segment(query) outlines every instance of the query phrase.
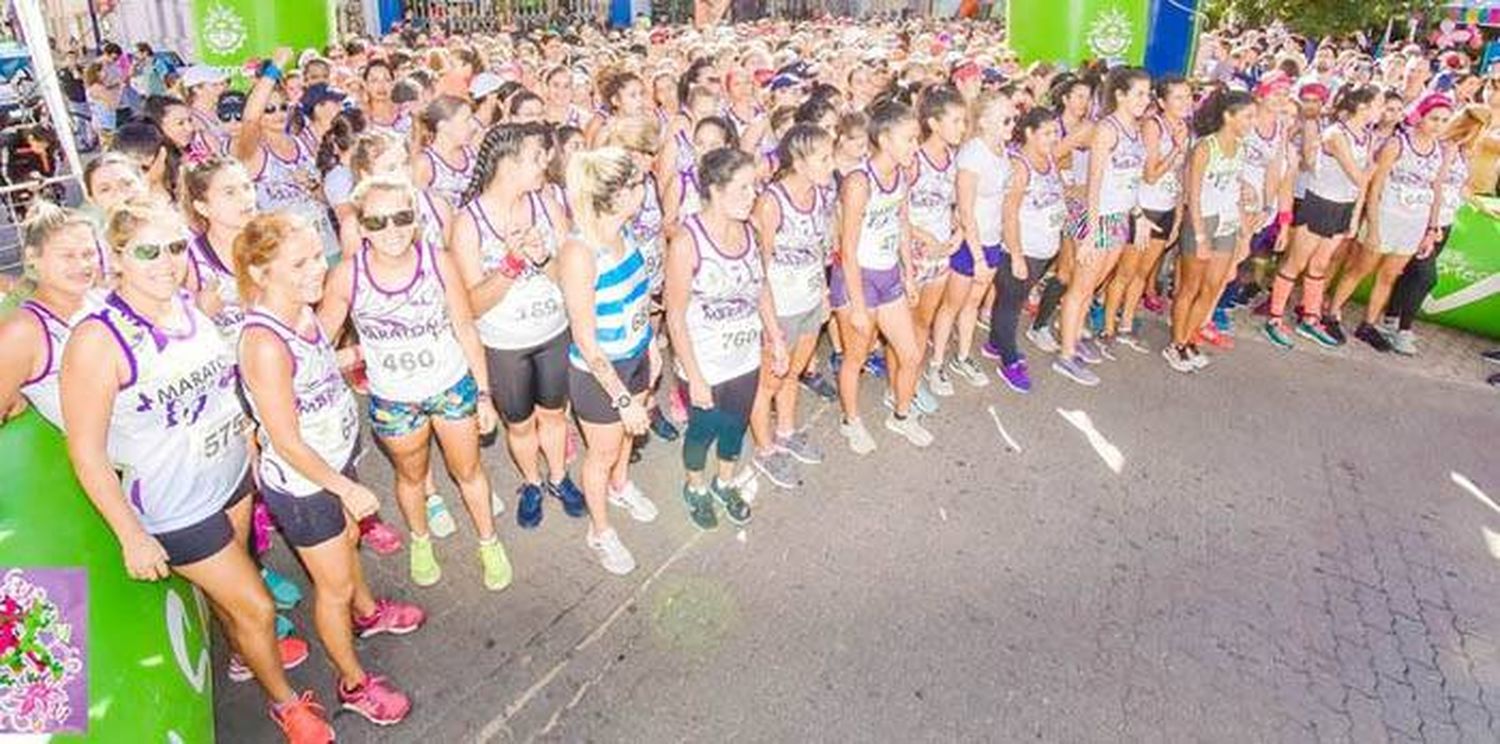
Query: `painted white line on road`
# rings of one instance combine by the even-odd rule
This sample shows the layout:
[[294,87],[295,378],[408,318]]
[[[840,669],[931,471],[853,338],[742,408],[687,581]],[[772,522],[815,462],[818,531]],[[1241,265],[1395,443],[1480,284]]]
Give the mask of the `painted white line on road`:
[[1500,559],[1500,534],[1492,530],[1485,526],[1481,526],[1482,535],[1489,551],[1494,558]]
[[1500,505],[1498,505],[1467,477],[1456,471],[1450,471],[1450,479],[1458,486],[1466,491],[1477,499],[1482,503],[1498,513],[1500,513]]
[[1065,410],[1057,407],[1056,411],[1066,420],[1083,433],[1094,450],[1101,458],[1109,469],[1118,474],[1122,472],[1124,457],[1120,449],[1108,441],[1096,428],[1086,412],[1079,410]]
[[1003,425],[997,411],[993,405],[988,405],[988,411],[1000,435],[1003,439],[1007,447],[1013,452],[1020,453],[1022,450],[1020,446],[1016,441],[1008,432]]

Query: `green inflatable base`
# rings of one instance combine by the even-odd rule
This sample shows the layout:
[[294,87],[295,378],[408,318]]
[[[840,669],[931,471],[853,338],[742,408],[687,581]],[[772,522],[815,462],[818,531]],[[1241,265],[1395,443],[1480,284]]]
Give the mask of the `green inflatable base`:
[[[0,709],[0,741],[9,733],[53,734],[51,741],[144,744],[213,742],[214,736],[211,669],[206,605],[195,588],[176,577],[164,582],[136,582],[127,577],[117,541],[76,481],[61,434],[33,410],[0,427],[0,579],[0,680],[28,674],[35,694],[22,725]],[[49,691],[50,680],[73,677],[73,684]],[[0,703],[4,698],[20,688],[0,685]],[[6,625],[7,611],[27,621]],[[21,640],[4,641],[7,627]],[[45,602],[34,592],[38,586],[48,591]],[[49,670],[40,660],[54,661]]]

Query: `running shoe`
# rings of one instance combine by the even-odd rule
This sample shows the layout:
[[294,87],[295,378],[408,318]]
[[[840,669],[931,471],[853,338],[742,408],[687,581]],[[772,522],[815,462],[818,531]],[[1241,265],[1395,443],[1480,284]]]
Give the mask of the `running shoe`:
[[1150,312],[1158,315],[1163,313],[1166,307],[1166,304],[1162,297],[1153,293],[1149,293],[1142,296],[1141,305]]
[[933,435],[922,426],[917,416],[909,415],[903,418],[899,417],[893,412],[885,419],[885,428],[890,431],[904,436],[912,445],[921,448],[929,447],[933,442]]
[[1356,338],[1366,343],[1378,352],[1389,352],[1393,350],[1393,344],[1378,328],[1366,322],[1362,322],[1357,326],[1354,334]]
[[251,532],[253,548],[253,555],[260,555],[270,550],[271,546],[271,535],[276,529],[274,520],[262,499],[256,498],[253,503],[252,511]]
[[1500,387],[1500,373],[1495,373],[1486,378],[1486,383],[1494,387]]
[[658,509],[650,499],[646,497],[633,481],[628,480],[618,491],[611,487],[607,503],[627,510],[631,517],[637,522],[648,523],[654,521],[658,515]]
[[1223,332],[1211,323],[1207,323],[1198,331],[1197,336],[1206,343],[1216,348],[1225,349],[1233,349],[1235,344],[1233,337]]
[[954,395],[955,391],[952,381],[943,365],[938,363],[933,363],[928,366],[925,376],[928,388],[936,395],[946,397]]
[[1409,329],[1398,329],[1387,337],[1393,350],[1398,354],[1405,356],[1414,356],[1418,354],[1418,350],[1415,334]]
[[1136,335],[1132,332],[1122,331],[1115,338],[1117,345],[1125,347],[1142,354],[1150,353],[1149,347]]
[[1091,365],[1095,365],[1102,364],[1105,359],[1103,352],[1099,345],[1092,338],[1086,337],[1080,337],[1075,345],[1076,357],[1085,363]]
[[796,460],[805,464],[817,464],[822,462],[825,456],[823,451],[808,436],[805,429],[784,436],[779,434],[776,437],[776,446]]
[[540,525],[544,516],[544,510],[543,506],[544,494],[542,486],[536,484],[524,483],[517,488],[518,502],[516,517],[517,525],[523,529],[534,529]]
[[[277,643],[279,656],[284,670],[295,669],[309,657],[309,647],[305,640],[294,637],[280,638]],[[232,653],[227,671],[228,678],[234,682],[244,682],[254,679],[254,674],[248,666],[244,664],[241,656],[237,653]]]
[[369,548],[378,555],[384,556],[391,555],[399,551],[402,546],[402,539],[399,533],[382,520],[376,514],[362,519],[359,523],[361,538],[361,544]]
[[268,568],[261,568],[261,575],[263,580],[275,603],[276,609],[281,610],[289,610],[295,607],[301,600],[303,596],[301,589],[295,582]]
[[477,549],[481,564],[483,584],[487,590],[494,591],[503,590],[511,584],[513,577],[513,570],[502,544],[497,538],[493,538],[488,542],[481,541]]
[[650,411],[650,431],[656,436],[664,441],[676,441],[680,435],[679,429],[670,421],[664,415],[658,407],[652,407]]
[[837,400],[837,390],[834,384],[818,370],[812,370],[799,375],[799,382],[810,391],[822,398],[829,401]]
[[1398,320],[1395,316],[1389,315],[1385,315],[1377,325],[1378,329],[1390,335],[1395,334],[1399,329]]
[[840,432],[848,441],[850,449],[857,455],[865,455],[875,451],[877,444],[860,419],[846,422],[840,424]]
[[1200,371],[1207,368],[1211,363],[1210,357],[1203,353],[1196,344],[1188,344],[1186,347],[1186,352],[1189,359],[1194,366],[1196,370]]
[[590,532],[586,538],[587,545],[596,555],[600,561],[602,567],[608,572],[615,575],[627,575],[637,566],[632,555],[620,540],[616,531],[611,528],[596,536]]
[[275,621],[275,631],[278,639],[290,637],[295,631],[295,626],[291,620],[283,614],[277,613]]
[[964,357],[956,357],[948,363],[948,370],[964,380],[973,387],[986,387],[990,382],[989,378],[979,366],[971,359]]
[[1211,323],[1214,328],[1219,332],[1227,334],[1232,332],[1233,326],[1232,319],[1226,307],[1220,306],[1215,308],[1212,314]]
[[1489,363],[1500,364],[1500,349],[1496,349],[1494,350],[1486,351],[1481,354],[1482,359]]
[[1031,327],[1026,332],[1026,336],[1031,343],[1044,353],[1053,354],[1057,353],[1059,349],[1059,344],[1050,327],[1051,326],[1041,328]]
[[338,696],[342,709],[350,711],[379,726],[393,725],[403,720],[411,709],[411,702],[408,696],[390,683],[384,676],[367,675],[365,680],[354,689],[346,689],[341,682],[338,686]]
[[708,490],[695,490],[692,486],[684,484],[682,492],[683,503],[687,509],[690,520],[697,528],[703,531],[711,531],[717,529],[718,525],[717,517],[713,505],[713,499]]
[[1102,332],[1105,322],[1105,309],[1103,304],[1096,300],[1091,303],[1088,312],[1087,319],[1088,327],[1096,333]]
[[866,360],[864,367],[865,371],[877,378],[885,378],[888,373],[888,368],[883,354],[876,352],[871,354]]
[[1275,319],[1270,319],[1263,325],[1262,329],[1265,336],[1273,345],[1283,349],[1290,350],[1295,346],[1294,341],[1281,320]]
[[924,380],[919,378],[918,383],[914,392],[913,405],[920,412],[926,415],[936,414],[940,407],[939,400],[928,387]]
[[1297,334],[1314,341],[1324,348],[1333,348],[1338,345],[1337,341],[1329,334],[1321,324],[1314,320],[1307,318],[1301,318],[1296,327]]
[[998,361],[1002,358],[999,348],[993,345],[987,338],[980,346],[980,355],[992,361]]
[[1337,345],[1342,346],[1347,342],[1347,337],[1342,327],[1340,319],[1330,315],[1324,315],[1321,322],[1324,329],[1328,336],[1334,340]]
[[584,494],[574,483],[569,476],[565,473],[561,481],[555,484],[551,483],[544,484],[547,491],[562,503],[565,514],[573,518],[579,518],[587,515],[587,506]]
[[417,605],[384,598],[376,600],[376,607],[369,616],[352,618],[352,626],[354,634],[361,638],[369,638],[377,635],[386,634],[399,636],[409,634],[420,628],[425,621],[425,611]]
[[499,493],[492,488],[490,499],[490,504],[492,511],[492,517],[496,517],[504,512],[505,504]]
[[789,453],[779,448],[775,448],[768,452],[757,452],[752,459],[753,466],[777,487],[790,489],[800,487],[802,482],[798,474],[796,462]]
[[839,371],[842,363],[842,352],[835,351],[830,353],[830,368],[836,376]]
[[1111,335],[1107,335],[1101,334],[1091,339],[1085,338],[1080,340],[1091,342],[1097,350],[1098,354],[1103,360],[1110,361],[1114,361],[1118,360],[1114,352],[1115,338]]
[[735,526],[744,526],[752,520],[752,511],[750,505],[743,499],[739,488],[730,483],[724,483],[715,477],[709,489],[714,498],[723,509],[727,519]]
[[1010,364],[997,365],[997,372],[1003,381],[1014,391],[1023,394],[1030,392],[1032,385],[1026,360],[1022,358]]
[[1059,355],[1054,360],[1051,366],[1054,371],[1068,378],[1081,385],[1092,387],[1100,384],[1100,378],[1088,368],[1082,358],[1076,355],[1071,358],[1066,358]]
[[410,538],[409,553],[409,569],[413,583],[421,587],[427,587],[436,584],[441,578],[441,570],[436,560],[430,536],[418,536],[414,534]]
[[456,532],[456,524],[443,499],[439,494],[434,493],[427,495],[425,502],[428,523],[432,537],[445,538]]
[[1173,370],[1183,373],[1190,373],[1197,370],[1184,348],[1174,344],[1170,344],[1162,350],[1162,356]]
[[1253,308],[1252,313],[1257,316],[1268,317],[1270,313],[1271,298],[1268,296]]
[[335,740],[335,732],[326,719],[326,710],[317,700],[312,691],[308,689],[287,703],[269,706],[269,716],[278,727],[289,744],[329,744]]
[[981,308],[976,317],[976,327],[988,333],[991,327],[990,321],[991,313],[982,308]]

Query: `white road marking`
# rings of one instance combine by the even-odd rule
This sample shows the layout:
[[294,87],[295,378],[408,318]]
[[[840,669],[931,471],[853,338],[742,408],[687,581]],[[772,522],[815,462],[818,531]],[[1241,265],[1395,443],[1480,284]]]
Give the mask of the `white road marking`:
[[1003,425],[997,411],[993,405],[989,405],[988,411],[1007,447],[1013,452],[1020,453],[1022,450],[1020,446],[1016,441],[1008,432]]
[[1500,506],[1468,478],[1462,474],[1455,471],[1450,471],[1450,478],[1454,483],[1494,511],[1500,514]]
[[1079,410],[1065,410],[1058,407],[1057,412],[1066,420],[1085,435],[1089,443],[1104,462],[1108,468],[1118,475],[1122,471],[1124,460],[1124,456],[1120,449],[1108,441],[1096,428],[1086,412]]
[[1500,273],[1477,281],[1459,290],[1440,297],[1429,296],[1421,304],[1421,311],[1428,315],[1435,315],[1483,300],[1492,295],[1500,293]]

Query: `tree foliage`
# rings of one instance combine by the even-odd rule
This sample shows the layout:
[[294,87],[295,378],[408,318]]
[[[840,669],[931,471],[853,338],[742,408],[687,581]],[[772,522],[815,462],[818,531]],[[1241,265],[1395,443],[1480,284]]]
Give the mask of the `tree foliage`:
[[1208,28],[1228,23],[1243,27],[1258,27],[1278,20],[1294,31],[1312,37],[1349,35],[1361,31],[1377,36],[1383,33],[1387,22],[1393,18],[1400,26],[1416,14],[1431,18],[1434,10],[1445,3],[1440,0],[1206,0],[1202,9],[1207,16]]

